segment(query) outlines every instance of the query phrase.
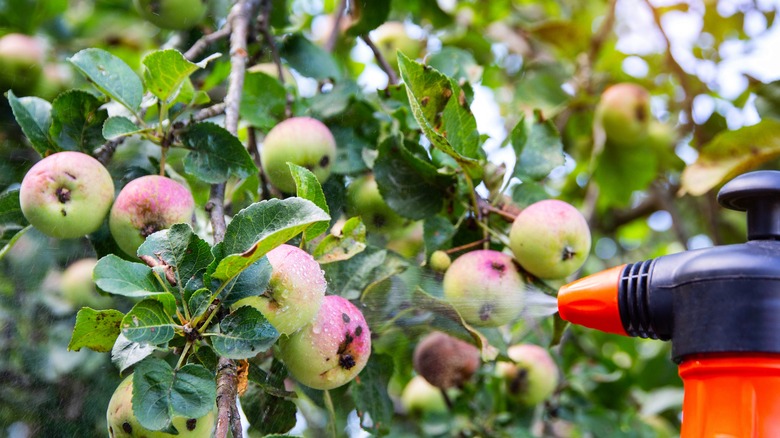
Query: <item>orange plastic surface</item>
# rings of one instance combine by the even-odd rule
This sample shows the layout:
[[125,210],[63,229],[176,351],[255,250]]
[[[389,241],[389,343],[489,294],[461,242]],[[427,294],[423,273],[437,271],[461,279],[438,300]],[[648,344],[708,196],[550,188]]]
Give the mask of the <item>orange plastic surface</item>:
[[618,305],[618,289],[620,277],[625,265],[622,265],[585,277],[560,288],[558,294],[558,307],[560,316],[565,320],[572,323],[614,334],[627,335],[620,317]]
[[724,357],[717,356],[692,358],[683,362],[679,368],[679,373],[684,383],[684,399],[681,438],[721,437],[760,438],[780,437],[780,355],[746,353],[738,356]]

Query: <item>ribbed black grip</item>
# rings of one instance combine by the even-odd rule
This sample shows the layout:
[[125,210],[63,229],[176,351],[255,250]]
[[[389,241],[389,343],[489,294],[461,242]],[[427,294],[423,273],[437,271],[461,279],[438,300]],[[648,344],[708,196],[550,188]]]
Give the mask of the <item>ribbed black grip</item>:
[[651,312],[650,297],[651,289],[649,284],[651,271],[655,260],[648,260],[626,265],[621,275],[618,290],[618,305],[621,318],[624,328],[629,335],[638,337],[665,340],[671,339],[668,334],[661,334],[656,330]]

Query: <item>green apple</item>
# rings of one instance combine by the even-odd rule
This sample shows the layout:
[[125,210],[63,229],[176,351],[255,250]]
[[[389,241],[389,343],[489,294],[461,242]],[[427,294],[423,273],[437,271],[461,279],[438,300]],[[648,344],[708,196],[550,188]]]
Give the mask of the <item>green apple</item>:
[[591,247],[591,236],[588,224],[583,215],[572,205],[560,200],[543,200],[530,205],[521,211],[514,221],[510,233],[510,247],[521,266],[528,272],[541,279],[562,279],[573,273],[581,267],[587,258]]
[[287,164],[289,162],[306,168],[314,174],[320,183],[325,182],[330,175],[336,152],[336,142],[331,132],[321,121],[308,117],[294,117],[283,121],[272,128],[265,138],[260,153],[263,170],[269,181],[284,193],[293,193],[297,190],[294,180]]
[[446,402],[442,394],[440,389],[430,384],[426,379],[419,375],[412,378],[403,389],[401,396],[401,403],[407,413],[414,414],[444,414],[448,412]]
[[129,255],[136,255],[138,247],[143,243],[146,237],[158,231],[169,228],[176,223],[191,223],[194,210],[194,200],[189,190],[177,182],[167,177],[156,175],[148,175],[130,181],[120,192],[110,212],[109,221],[110,232],[120,249]]
[[387,234],[387,241],[386,248],[396,252],[404,257],[412,259],[416,258],[420,253],[424,245],[423,232],[423,221],[416,221],[397,230],[390,230]]
[[372,39],[375,44],[383,56],[394,70],[398,71],[398,62],[397,51],[401,51],[405,55],[413,60],[418,59],[422,54],[424,47],[424,41],[412,38],[407,32],[403,23],[396,21],[390,21],[381,25],[371,33]]
[[479,350],[471,344],[439,331],[434,331],[425,336],[416,346],[413,357],[413,365],[416,372],[437,388],[446,389],[456,387],[460,387],[474,375],[481,363]]
[[335,295],[329,295],[324,298],[315,321],[288,337],[282,336],[279,341],[279,358],[283,361],[291,375],[299,382],[311,388],[324,390],[339,387],[354,379],[366,365],[371,352],[371,333],[363,315],[359,309],[346,299]]
[[16,33],[9,33],[0,38],[0,91],[4,92],[9,89],[20,95],[26,95],[32,92],[38,84],[41,77],[45,55],[43,46],[39,40],[27,35]]
[[80,237],[95,231],[100,227],[109,211],[114,197],[114,186],[110,174],[101,163],[89,155],[78,152],[67,151],[52,154],[35,164],[24,176],[20,189],[20,204],[23,215],[35,228],[49,236],[62,239]]
[[505,380],[507,395],[510,399],[529,406],[538,404],[551,396],[557,387],[559,380],[559,372],[555,362],[546,349],[535,344],[519,344],[511,346],[506,353],[513,362],[496,362],[496,373]]
[[322,270],[319,265],[310,254],[295,246],[284,244],[268,252],[266,256],[273,270],[267,289],[262,294],[245,298],[238,301],[231,307],[235,308],[248,305],[258,309],[272,325],[282,334],[289,335],[297,331],[314,320],[319,310],[327,288],[327,283]]
[[352,181],[347,189],[347,211],[350,216],[360,216],[368,231],[386,233],[398,230],[406,224],[407,220],[402,217],[390,208],[384,200],[379,190],[373,174],[365,174]]
[[110,297],[101,295],[97,290],[92,276],[94,267],[98,261],[94,258],[84,258],[76,261],[72,263],[64,270],[60,279],[60,291],[61,295],[73,308],[90,307],[96,309],[103,309],[107,308],[111,305],[112,301]]
[[603,129],[608,141],[615,144],[630,146],[637,144],[647,135],[649,123],[651,119],[650,102],[650,96],[646,89],[639,85],[631,83],[620,83],[608,87],[602,94],[595,111],[595,120]]
[[479,326],[496,327],[510,322],[518,317],[524,306],[524,296],[525,284],[513,260],[509,255],[493,250],[476,250],[464,254],[454,260],[444,276],[443,283],[444,298],[454,306],[467,323]]
[[441,250],[437,250],[432,253],[429,260],[429,265],[432,270],[439,272],[446,272],[451,264],[451,260],[450,256],[446,252]]
[[151,431],[141,426],[134,412],[132,403],[133,383],[133,375],[131,374],[122,381],[113,394],[108,405],[107,414],[108,434],[110,438],[211,438],[216,424],[217,414],[216,404],[211,412],[197,419],[177,416],[172,419],[173,426],[178,430],[178,436],[158,431]]
[[138,12],[143,18],[161,28],[175,30],[184,30],[189,29],[199,24],[203,19],[207,11],[207,2],[204,0],[133,0]]

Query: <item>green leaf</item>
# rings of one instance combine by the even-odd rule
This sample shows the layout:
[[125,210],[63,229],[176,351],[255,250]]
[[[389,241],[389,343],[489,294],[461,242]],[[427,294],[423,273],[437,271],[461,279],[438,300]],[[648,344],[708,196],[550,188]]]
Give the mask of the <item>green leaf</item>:
[[310,42],[304,35],[295,33],[285,38],[280,49],[280,53],[287,63],[299,73],[304,76],[320,80],[333,79],[339,79],[341,75],[337,65],[331,55],[326,51]]
[[387,431],[392,422],[394,407],[387,390],[388,384],[393,374],[393,358],[383,354],[374,354],[359,375],[352,387],[352,396],[357,410],[362,419],[366,414],[370,415],[372,427],[366,430],[381,435],[383,431]]
[[186,172],[210,184],[216,184],[224,182],[231,176],[245,178],[257,172],[256,166],[243,144],[233,135],[225,129],[213,123],[205,122],[192,125],[180,136],[185,147],[191,150],[184,161],[184,167]]
[[216,389],[216,382],[213,374],[202,365],[188,364],[175,371],[162,359],[150,357],[138,363],[133,374],[133,392],[132,401],[133,411],[139,422],[146,429],[164,431],[168,433],[176,433],[171,422],[173,416],[183,416],[187,418],[200,418],[215,409]]
[[79,90],[68,90],[57,97],[52,104],[51,116],[52,120],[50,131],[51,138],[56,142],[61,149],[89,153],[101,146],[105,141],[102,132],[103,123],[108,117],[108,112],[100,107],[104,104],[92,94]]
[[252,125],[264,131],[269,130],[283,119],[285,115],[286,91],[278,79],[262,72],[248,72],[245,79],[239,110],[240,117]]
[[113,117],[109,117],[103,125],[102,132],[103,137],[108,140],[113,140],[118,138],[135,134],[144,131],[144,128],[140,128],[128,118],[120,116]]
[[25,135],[29,140],[34,148],[41,156],[45,156],[52,152],[56,152],[60,150],[56,144],[50,139],[49,132],[52,122],[51,116],[52,108],[51,104],[45,100],[34,96],[17,98],[10,89],[7,95],[13,113],[16,120]]
[[329,126],[337,145],[336,158],[333,160],[332,169],[333,174],[352,175],[363,172],[368,169],[363,157],[364,150],[375,149],[375,144],[361,136],[351,127],[337,126]]
[[479,147],[476,121],[466,101],[465,93],[456,82],[434,69],[411,60],[402,53],[399,53],[399,68],[406,87],[407,93],[414,117],[433,146],[453,157],[472,178],[480,178],[482,171],[477,160]]
[[622,147],[608,142],[599,157],[593,174],[593,178],[599,186],[599,204],[604,205],[625,206],[629,204],[633,192],[647,188],[656,176],[658,159],[653,151],[639,145],[632,148]]
[[[330,214],[323,190],[316,176],[309,170],[301,166],[287,162],[289,168],[296,185],[297,197],[309,200],[329,215]],[[310,241],[327,231],[329,224],[329,220],[311,225],[304,233],[306,240]]]
[[152,345],[144,344],[130,341],[120,332],[111,351],[111,359],[113,364],[119,369],[120,373],[124,372],[128,368],[139,362],[154,352],[156,347]]
[[129,341],[155,345],[163,344],[174,338],[174,324],[170,316],[166,314],[163,304],[156,300],[152,299],[145,299],[135,305],[122,319],[122,333]]
[[270,436],[287,436],[285,435],[268,435],[274,433],[281,433],[291,430],[297,423],[296,417],[297,407],[292,401],[284,398],[275,396],[267,392],[264,387],[259,387],[256,385],[250,385],[247,391],[241,398],[241,406],[251,426],[251,431],[256,431],[266,438]]
[[170,103],[173,98],[177,95],[184,81],[193,73],[199,69],[199,66],[189,61],[178,51],[174,49],[167,49],[153,52],[145,56],[142,61],[145,67],[143,74],[144,80],[147,90],[153,94],[164,103]]
[[99,260],[93,271],[93,277],[98,288],[108,293],[132,297],[145,297],[158,294],[166,293],[151,268],[144,264],[131,262],[114,255],[107,255]]
[[328,285],[328,291],[332,294],[339,295],[350,300],[359,298],[365,289],[374,284],[382,281],[406,269],[407,265],[403,259],[390,253],[386,250],[370,246],[363,251],[346,260],[322,265]]
[[563,144],[557,129],[551,120],[541,120],[541,114],[537,112],[535,120],[531,123],[530,127],[526,125],[524,117],[522,117],[511,133],[511,141],[517,158],[512,175],[522,180],[530,179],[537,181],[544,179],[553,169],[564,164]]
[[387,20],[391,7],[391,0],[357,0],[350,4],[350,12],[353,19],[352,24],[346,33],[351,36],[357,36],[365,34],[379,26]]
[[124,61],[108,52],[97,48],[90,48],[79,51],[68,60],[102,92],[135,113],[139,109],[143,96],[143,84],[138,76]]
[[765,119],[755,125],[744,127],[736,130],[722,132],[718,134],[708,143],[703,146],[696,161],[684,169],[681,178],[681,192],[699,196],[740,174],[780,156],[780,121],[769,119]]
[[457,230],[449,220],[442,216],[434,216],[425,220],[423,224],[423,239],[425,246],[426,256],[430,256],[431,253],[448,245],[454,236]]
[[211,303],[211,299],[212,293],[209,289],[205,288],[201,288],[193,292],[188,301],[188,306],[190,313],[193,317],[202,314],[207,310]]
[[171,228],[159,231],[147,237],[138,249],[138,256],[148,258],[145,260],[154,260],[158,265],[166,269],[171,269],[174,273],[177,283],[183,286],[200,271],[205,270],[214,259],[210,245],[196,234],[188,224],[175,224]]
[[120,325],[124,315],[120,312],[112,309],[106,310],[95,310],[84,306],[77,314],[75,326],[68,346],[68,350],[73,351],[78,351],[82,348],[85,347],[98,352],[106,352],[111,351],[120,332]]
[[231,222],[227,227],[224,242],[219,247],[223,254],[229,255],[220,261],[212,277],[222,280],[233,278],[272,249],[287,241],[305,230],[314,223],[331,219],[329,215],[310,201],[295,197],[282,200],[273,199],[255,203],[236,214]]
[[455,47],[443,47],[442,50],[432,55],[426,59],[427,64],[449,77],[458,81],[464,80],[469,81],[473,80],[474,71],[480,72],[481,68],[471,53],[463,49]]
[[520,208],[524,208],[536,202],[550,198],[550,196],[541,184],[533,181],[528,181],[514,186],[512,190],[512,199]]
[[266,257],[262,257],[242,271],[232,284],[227,285],[218,298],[226,305],[230,305],[244,298],[251,296],[257,296],[265,291],[269,283],[273,270],[270,263]]
[[379,145],[379,154],[374,164],[374,173],[379,190],[386,203],[399,215],[416,220],[432,216],[441,211],[446,198],[447,192],[455,182],[455,178],[450,175],[441,174],[431,163],[420,158],[420,156],[411,152],[408,147],[419,147],[421,154],[428,155],[420,146],[412,144],[405,145],[400,138],[393,136],[386,139]]
[[321,264],[324,264],[346,260],[363,251],[366,247],[366,229],[360,217],[352,217],[345,222],[338,236],[331,234],[326,235],[315,248],[311,255]]
[[19,197],[20,189],[13,189],[15,190],[10,190],[0,195],[0,225],[8,225],[23,226],[28,223],[22,212]]
[[310,111],[319,119],[325,120],[334,118],[345,112],[358,101],[361,94],[361,90],[358,84],[352,80],[346,79],[335,84],[333,88],[327,93],[319,93],[311,98],[311,102]]
[[250,306],[242,306],[220,321],[218,332],[210,333],[212,347],[219,355],[233,359],[246,359],[268,350],[275,342],[279,336],[278,332],[259,311]]

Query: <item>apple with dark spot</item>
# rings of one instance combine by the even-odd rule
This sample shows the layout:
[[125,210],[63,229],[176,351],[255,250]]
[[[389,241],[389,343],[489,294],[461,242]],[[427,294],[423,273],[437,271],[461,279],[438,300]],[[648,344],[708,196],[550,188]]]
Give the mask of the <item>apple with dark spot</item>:
[[513,362],[496,362],[496,373],[505,380],[507,394],[510,399],[529,406],[538,404],[551,396],[557,387],[559,380],[559,373],[557,365],[547,350],[540,346],[532,344],[519,344],[511,346],[506,353]]

